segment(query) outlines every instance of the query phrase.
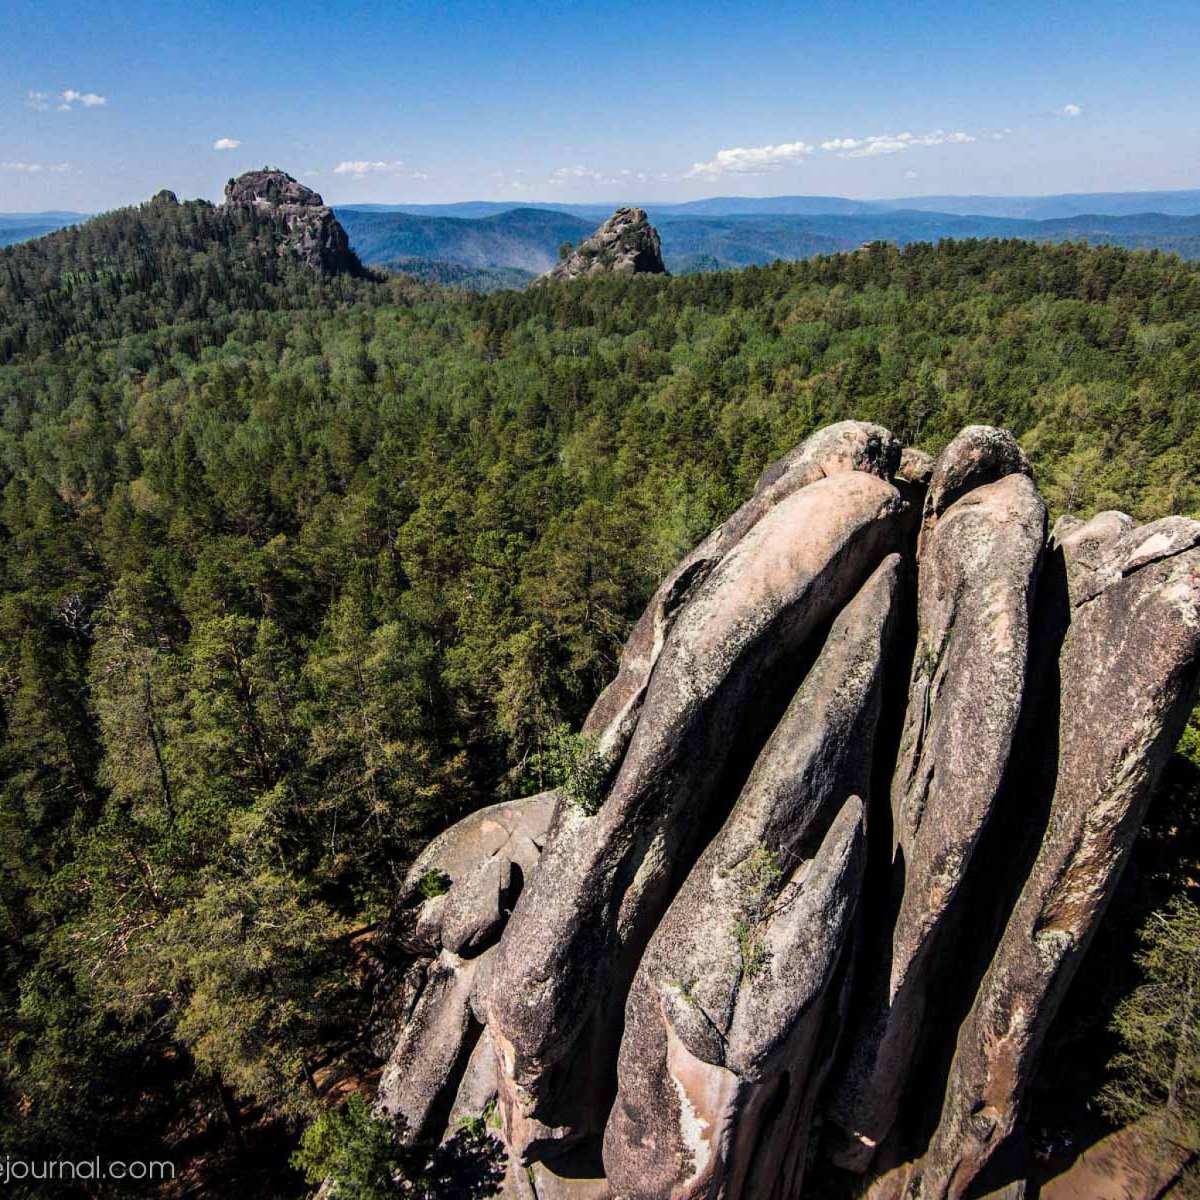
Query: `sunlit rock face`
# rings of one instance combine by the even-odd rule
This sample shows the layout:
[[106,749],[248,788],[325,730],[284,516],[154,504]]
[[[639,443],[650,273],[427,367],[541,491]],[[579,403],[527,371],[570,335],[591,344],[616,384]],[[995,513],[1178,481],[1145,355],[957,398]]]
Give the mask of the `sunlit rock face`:
[[602,275],[668,274],[662,258],[660,238],[643,209],[622,207],[590,236],[582,240],[537,282],[565,281]]
[[409,922],[411,1002],[379,1090],[379,1107],[404,1117],[411,1141],[447,1142],[465,1118],[487,1115],[504,1195],[531,1200],[610,1197],[794,1200],[840,1178],[878,1197],[962,1197],[1016,1127],[1047,1031],[1117,882],[1150,796],[1195,698],[1200,657],[1200,523],[1175,517],[1139,527],[1123,513],[1060,521],[1051,536],[1028,460],[1009,433],[976,425],[963,430],[937,459],[905,448],[882,426],[845,421],[817,432],[765,472],[750,499],[669,574],[631,632],[619,671],[583,725],[604,782],[598,807],[561,790],[477,812],[440,836],[415,863],[400,900]]
[[265,169],[248,172],[226,183],[223,208],[241,215],[252,213],[261,215],[272,229],[278,228],[280,252],[294,256],[314,268],[329,274],[361,274],[363,269],[359,259],[350,248],[347,234],[331,209],[324,204],[321,196],[282,171]]

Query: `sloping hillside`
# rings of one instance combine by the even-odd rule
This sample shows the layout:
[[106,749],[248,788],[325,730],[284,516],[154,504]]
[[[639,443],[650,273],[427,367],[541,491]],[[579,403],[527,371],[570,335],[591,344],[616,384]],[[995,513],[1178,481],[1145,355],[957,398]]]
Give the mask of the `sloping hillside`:
[[558,246],[564,241],[575,241],[592,233],[595,223],[565,213],[536,209],[518,209],[483,218],[428,217],[396,212],[368,212],[358,209],[338,209],[338,215],[356,251],[368,265],[404,258],[421,258],[476,267],[514,267],[541,274],[556,262]]

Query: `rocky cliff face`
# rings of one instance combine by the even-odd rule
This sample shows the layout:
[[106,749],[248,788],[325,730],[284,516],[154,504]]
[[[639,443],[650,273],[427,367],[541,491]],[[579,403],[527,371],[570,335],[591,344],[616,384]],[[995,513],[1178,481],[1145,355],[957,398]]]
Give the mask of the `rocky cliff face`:
[[280,251],[294,255],[310,266],[331,274],[343,273],[362,274],[362,264],[350,248],[345,231],[321,196],[282,171],[265,169],[246,173],[226,184],[223,208],[242,214],[255,213],[278,225],[281,233]]
[[790,1200],[838,1177],[877,1198],[961,1198],[1016,1125],[1050,1024],[1116,884],[1156,781],[1194,701],[1200,669],[1200,522],[1173,517],[1140,527],[1121,513],[1059,522],[1051,537],[1027,460],[1009,434],[982,426],[965,429],[935,462],[873,425],[847,421],[819,432],[764,473],[752,498],[671,573],[632,632],[618,674],[584,724],[609,780],[598,812],[558,792],[480,811],[443,834],[416,862],[401,897],[413,924],[409,1014],[379,1088],[379,1108],[403,1116],[411,1140],[451,1138],[461,1118],[497,1108],[504,1195],[532,1200],[596,1197]]
[[583,240],[539,281],[569,280],[606,274],[667,273],[661,254],[661,246],[658,232],[649,222],[645,211],[639,208],[619,208],[594,234]]

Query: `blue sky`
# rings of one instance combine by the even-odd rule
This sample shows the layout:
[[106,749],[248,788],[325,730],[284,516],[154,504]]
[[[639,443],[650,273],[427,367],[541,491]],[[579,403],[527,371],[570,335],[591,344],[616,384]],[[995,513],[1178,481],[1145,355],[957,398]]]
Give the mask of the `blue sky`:
[[282,166],[335,203],[475,199],[586,201],[684,199],[712,195],[830,194],[880,197],[949,193],[1009,194],[1200,187],[1200,5],[1194,3],[961,3],[707,3],[694,0],[630,3],[392,0],[379,3],[54,3],[0,0],[0,211],[106,208],[142,200],[164,186],[184,196],[218,197],[228,176],[265,164]]

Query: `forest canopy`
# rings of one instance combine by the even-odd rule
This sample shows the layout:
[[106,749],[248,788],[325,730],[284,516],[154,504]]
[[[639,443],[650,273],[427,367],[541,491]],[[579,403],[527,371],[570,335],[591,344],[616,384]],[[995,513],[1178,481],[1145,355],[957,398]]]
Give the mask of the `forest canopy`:
[[408,863],[427,837],[477,806],[554,782],[558,748],[615,670],[623,638],[662,574],[747,496],[763,467],[817,427],[848,417],[871,419],[931,452],[970,422],[1013,428],[1030,454],[1053,515],[1122,508],[1142,520],[1200,509],[1200,267],[1157,253],[998,241],[870,246],[853,254],[677,278],[616,278],[475,297],[401,277],[324,278],[278,256],[265,232],[204,205],[155,203],[0,253],[0,1150],[90,1153],[119,1126],[133,1145],[173,1145],[188,1107],[254,1105],[295,1125],[321,1108],[320,1071],[361,1048],[371,990],[363,986],[363,934],[383,921]]

